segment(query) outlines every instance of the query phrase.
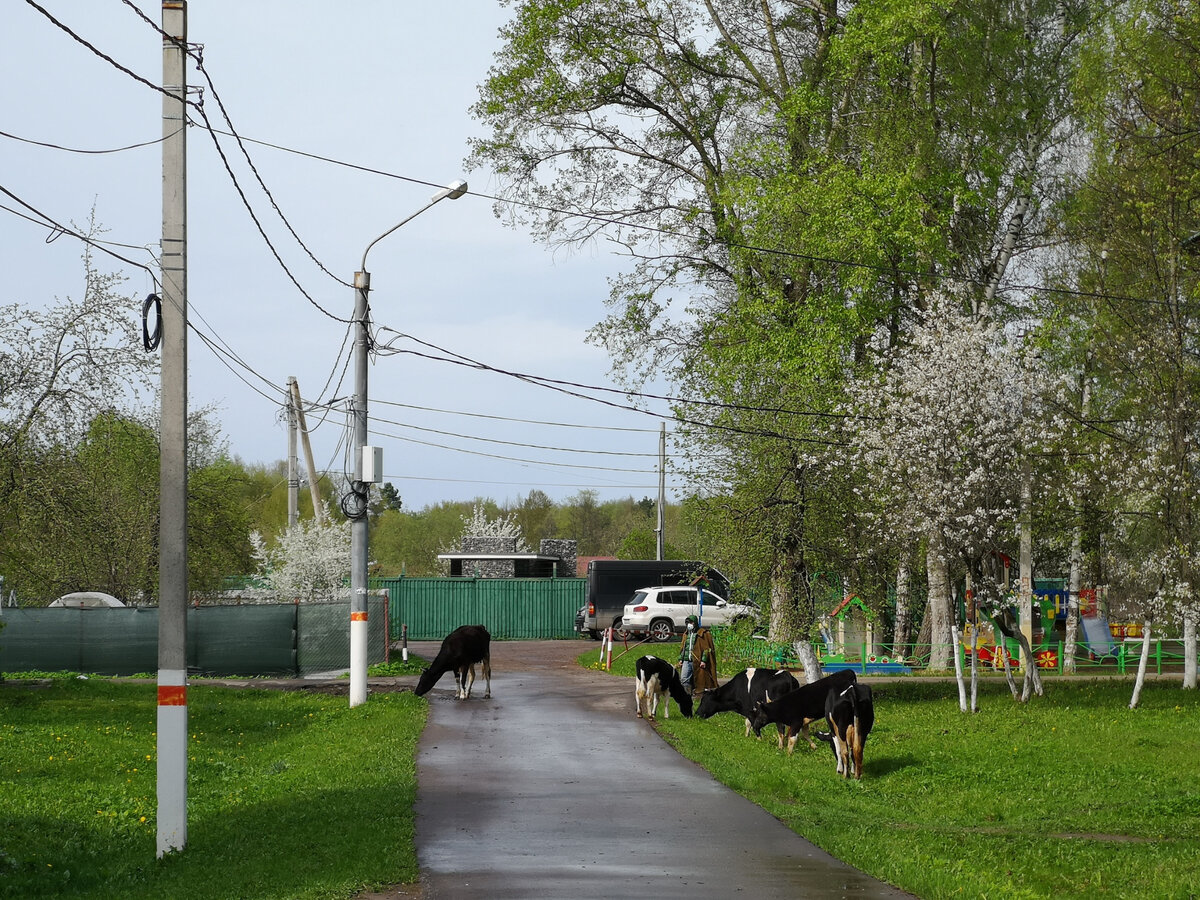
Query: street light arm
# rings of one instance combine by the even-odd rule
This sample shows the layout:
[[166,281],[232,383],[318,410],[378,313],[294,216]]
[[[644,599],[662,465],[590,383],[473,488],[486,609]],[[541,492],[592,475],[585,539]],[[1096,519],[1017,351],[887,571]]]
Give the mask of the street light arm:
[[459,199],[467,190],[468,184],[464,181],[455,181],[450,185],[438,191],[427,204],[408,216],[368,244],[364,251],[359,271],[366,272],[366,259],[370,249],[381,240],[444,199]]

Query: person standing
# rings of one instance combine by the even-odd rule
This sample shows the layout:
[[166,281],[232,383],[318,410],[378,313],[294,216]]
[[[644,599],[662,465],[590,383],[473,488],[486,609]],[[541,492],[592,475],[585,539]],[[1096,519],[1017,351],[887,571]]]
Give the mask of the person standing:
[[680,650],[680,670],[681,680],[689,692],[693,694],[718,687],[717,665],[714,640],[709,629],[699,626],[699,620],[692,614],[685,621],[687,629],[681,641]]

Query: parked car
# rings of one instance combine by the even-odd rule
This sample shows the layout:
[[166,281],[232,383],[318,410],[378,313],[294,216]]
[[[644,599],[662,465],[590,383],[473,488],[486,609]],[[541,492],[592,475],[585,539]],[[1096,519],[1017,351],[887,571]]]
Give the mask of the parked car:
[[587,607],[585,603],[576,613],[574,624],[574,630],[582,635],[587,633],[586,623]]
[[742,619],[758,616],[758,609],[750,604],[729,603],[726,599],[709,591],[704,591],[702,609],[700,603],[699,590],[694,587],[678,587],[665,586],[643,588],[636,592],[631,602],[626,605],[621,621],[622,628],[634,635],[647,634],[652,640],[663,642],[671,640],[676,635],[686,631],[686,618],[691,615],[697,615],[705,627],[721,627]]

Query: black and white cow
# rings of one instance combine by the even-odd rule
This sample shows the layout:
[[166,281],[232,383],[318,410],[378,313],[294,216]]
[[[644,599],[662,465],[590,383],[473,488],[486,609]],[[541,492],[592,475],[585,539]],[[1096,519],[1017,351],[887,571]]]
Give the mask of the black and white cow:
[[475,664],[481,663],[482,673],[487,683],[484,698],[490,698],[490,634],[484,625],[465,625],[457,628],[445,638],[436,657],[427,669],[421,674],[414,692],[419,697],[430,691],[445,672],[453,670],[455,674],[456,697],[461,700],[469,699],[475,676]]
[[[704,691],[696,714],[699,718],[706,719],[720,712],[735,711],[745,718],[745,735],[749,735],[755,708],[758,703],[774,700],[799,687],[797,680],[789,671],[748,668],[734,676],[718,688]],[[782,748],[784,728],[779,726],[779,741]]]
[[671,663],[651,655],[647,655],[639,658],[636,662],[635,698],[638,717],[654,720],[660,699],[664,707],[664,718],[669,718],[669,702],[666,698],[667,693],[675,700],[684,717],[691,717],[693,712],[693,699],[681,680],[679,674]]
[[799,735],[803,735],[813,750],[817,746],[809,735],[809,724],[825,716],[826,700],[831,691],[839,691],[857,682],[857,676],[852,669],[842,669],[811,683],[804,684],[775,700],[756,704],[750,725],[758,735],[767,724],[774,723],[786,732],[788,755],[792,753]]
[[847,778],[861,779],[863,766],[863,748],[874,723],[873,693],[868,685],[855,683],[842,690],[830,692],[826,700],[826,720],[830,730],[829,735],[818,731],[817,736],[830,744],[837,761],[837,772]]

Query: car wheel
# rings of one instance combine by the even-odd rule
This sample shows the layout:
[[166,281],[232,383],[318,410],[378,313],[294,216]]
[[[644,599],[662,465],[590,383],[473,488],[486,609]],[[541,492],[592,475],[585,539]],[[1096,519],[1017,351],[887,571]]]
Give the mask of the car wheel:
[[672,621],[665,619],[656,619],[651,624],[649,628],[649,635],[651,639],[657,642],[666,642],[671,640],[674,636],[674,627]]
[[614,621],[613,625],[614,637],[622,641],[626,641],[630,636],[630,632],[623,627],[623,618],[619,618]]

